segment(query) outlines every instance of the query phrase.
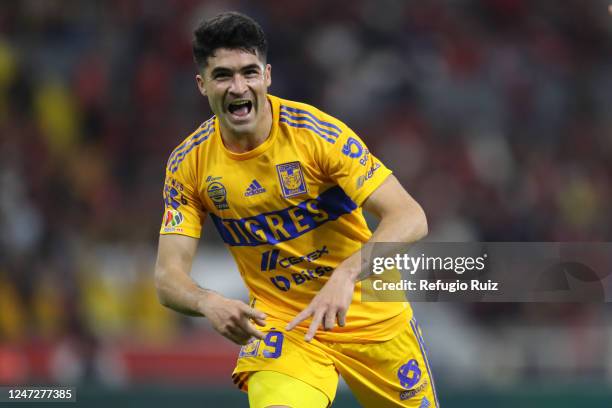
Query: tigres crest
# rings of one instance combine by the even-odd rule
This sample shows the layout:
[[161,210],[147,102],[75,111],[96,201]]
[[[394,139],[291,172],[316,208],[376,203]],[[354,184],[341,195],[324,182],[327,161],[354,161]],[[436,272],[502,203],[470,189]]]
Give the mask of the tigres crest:
[[306,185],[300,163],[296,161],[294,162],[284,163],[276,166],[282,192],[284,197],[287,198],[303,194],[307,192]]

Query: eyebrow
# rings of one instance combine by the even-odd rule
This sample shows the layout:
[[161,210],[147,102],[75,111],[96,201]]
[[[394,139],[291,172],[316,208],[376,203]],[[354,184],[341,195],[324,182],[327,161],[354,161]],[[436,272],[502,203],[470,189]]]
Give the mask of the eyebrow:
[[245,71],[251,69],[256,69],[261,70],[261,69],[260,65],[256,64],[249,64],[241,69],[241,71]]
[[[225,67],[215,67],[211,72],[211,76],[213,76],[220,73],[230,73],[233,71],[229,68]],[[257,64],[253,63],[240,68],[239,72],[240,71],[246,71],[252,69],[262,70],[261,69],[261,67]]]

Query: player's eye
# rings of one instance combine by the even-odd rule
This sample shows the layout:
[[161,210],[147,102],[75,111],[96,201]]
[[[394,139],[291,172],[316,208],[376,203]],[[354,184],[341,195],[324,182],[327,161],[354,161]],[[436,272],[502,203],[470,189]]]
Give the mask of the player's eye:
[[220,72],[213,74],[213,79],[218,80],[224,80],[230,78],[230,74],[227,72]]

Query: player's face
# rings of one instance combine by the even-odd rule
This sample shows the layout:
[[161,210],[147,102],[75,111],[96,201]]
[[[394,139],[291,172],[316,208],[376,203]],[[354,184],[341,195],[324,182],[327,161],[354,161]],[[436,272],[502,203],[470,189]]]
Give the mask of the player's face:
[[264,64],[258,56],[244,50],[220,48],[216,50],[213,56],[208,58],[208,63],[201,77],[199,74],[196,78],[201,93],[208,98],[212,111],[219,119],[223,127],[236,134],[244,134],[255,133],[258,124],[263,118],[267,108],[267,90],[271,83],[271,68],[269,64]]

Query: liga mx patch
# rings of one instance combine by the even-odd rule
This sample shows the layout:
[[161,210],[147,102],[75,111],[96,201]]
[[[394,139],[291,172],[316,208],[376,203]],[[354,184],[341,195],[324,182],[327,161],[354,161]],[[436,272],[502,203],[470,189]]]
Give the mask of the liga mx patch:
[[285,163],[276,166],[277,172],[281,186],[282,193],[285,198],[288,198],[303,194],[307,192],[306,185],[300,163],[297,161],[293,162]]
[[184,218],[181,212],[177,210],[169,209],[168,209],[164,217],[164,227],[168,228],[169,227],[175,227],[181,224]]

